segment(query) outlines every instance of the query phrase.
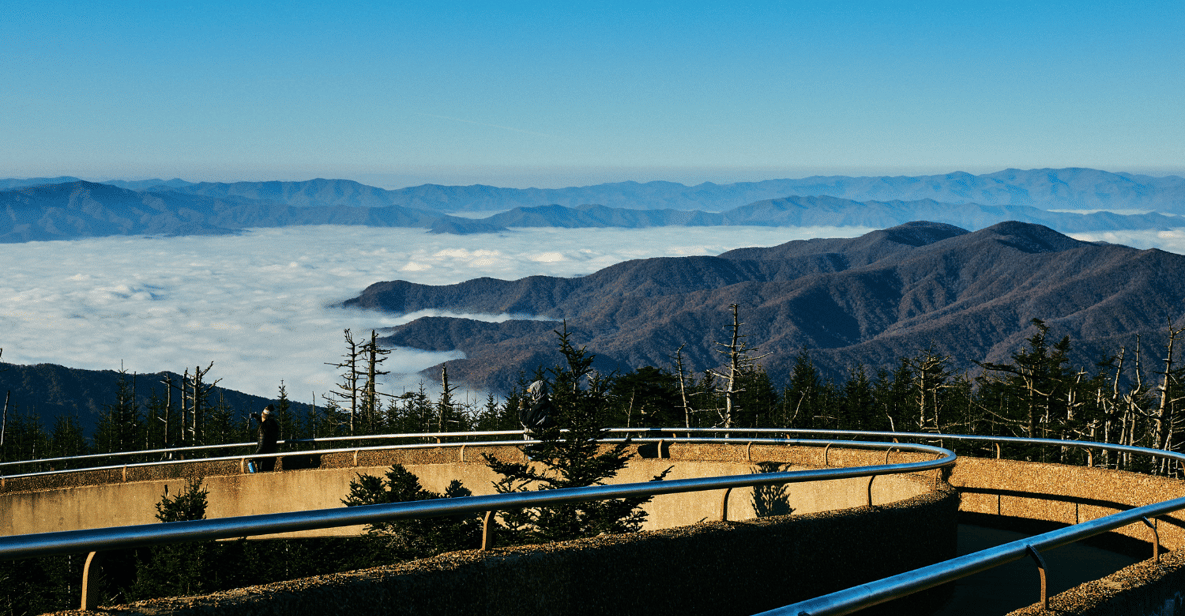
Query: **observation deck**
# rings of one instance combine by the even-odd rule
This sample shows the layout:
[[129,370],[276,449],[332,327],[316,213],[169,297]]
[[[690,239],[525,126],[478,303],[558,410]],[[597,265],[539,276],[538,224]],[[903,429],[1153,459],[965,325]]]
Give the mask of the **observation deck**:
[[[1185,481],[1097,468],[964,456],[938,464],[942,450],[899,443],[853,443],[825,433],[826,440],[802,440],[784,430],[758,434],[733,430],[727,440],[681,430],[662,430],[634,439],[631,462],[608,487],[642,485],[670,466],[666,483],[685,484],[716,478],[735,478],[736,485],[657,493],[644,508],[649,516],[641,533],[533,547],[503,547],[445,555],[404,564],[381,574],[364,571],[322,579],[334,592],[305,579],[193,599],[185,605],[215,602],[222,609],[252,613],[262,606],[289,613],[318,613],[299,588],[321,588],[310,593],[361,606],[394,592],[406,598],[406,614],[480,609],[481,613],[522,613],[523,581],[537,575],[552,580],[545,595],[532,603],[540,613],[592,613],[607,609],[664,613],[755,613],[797,601],[893,576],[953,559],[958,513],[1079,525],[1125,510],[1185,498]],[[85,529],[156,526],[154,505],[166,489],[176,494],[190,477],[201,477],[208,494],[207,520],[246,520],[338,509],[358,473],[382,476],[393,462],[404,465],[428,489],[441,493],[451,480],[460,479],[477,500],[495,497],[483,454],[514,462],[526,461],[519,443],[474,441],[281,453],[275,473],[249,473],[241,456],[0,477],[0,557],[7,557],[5,541]],[[1111,531],[1178,552],[1185,541],[1185,516],[1174,509]],[[792,514],[758,518],[752,495],[760,480],[774,485],[789,481],[782,504]],[[273,533],[243,532],[256,538],[358,535],[364,525],[335,523]],[[1169,576],[1125,591],[1127,600],[1142,593],[1166,606],[1159,586],[1178,584],[1175,554],[1154,561]],[[950,446],[957,436],[895,435]],[[777,473],[755,474],[757,462],[777,463]],[[151,613],[172,613],[170,600],[161,600]],[[814,475],[845,469],[851,476]]]

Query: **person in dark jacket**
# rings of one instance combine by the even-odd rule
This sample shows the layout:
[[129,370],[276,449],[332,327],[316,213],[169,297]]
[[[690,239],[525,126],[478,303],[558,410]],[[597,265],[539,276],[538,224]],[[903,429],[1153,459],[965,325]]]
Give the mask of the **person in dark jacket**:
[[[269,405],[260,413],[252,413],[251,417],[259,422],[258,431],[258,446],[255,454],[272,454],[278,452],[279,425],[275,415],[273,405]],[[276,457],[271,456],[258,459],[257,464],[260,471],[270,472],[274,470]]]
[[541,380],[536,380],[528,386],[525,396],[520,399],[519,419],[528,435],[531,431],[548,428],[556,425],[554,414],[555,410],[550,398],[546,383]]

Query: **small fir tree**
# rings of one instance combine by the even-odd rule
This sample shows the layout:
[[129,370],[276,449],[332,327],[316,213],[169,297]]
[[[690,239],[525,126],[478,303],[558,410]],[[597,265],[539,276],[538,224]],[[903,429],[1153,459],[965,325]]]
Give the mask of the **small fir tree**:
[[[533,436],[541,441],[528,449],[534,463],[504,462],[488,455],[484,456],[488,467],[502,477],[494,485],[499,493],[581,487],[601,484],[623,469],[631,456],[626,443],[604,446],[599,442],[606,434],[611,403],[610,394],[612,379],[596,373],[592,368],[594,357],[585,350],[574,346],[565,325],[562,331],[557,331],[560,352],[566,363],[551,370],[552,401],[557,413],[556,425],[537,431]],[[501,523],[513,542],[530,543],[562,540],[639,530],[647,515],[640,507],[650,498],[639,497],[585,502],[501,513]],[[665,478],[668,469],[654,479]]]
[[[367,535],[372,538],[377,549],[396,559],[423,558],[444,552],[481,547],[481,523],[478,514],[440,518],[398,520],[367,525]],[[471,492],[457,480],[453,480],[442,495],[422,487],[417,477],[400,464],[394,464],[386,474],[385,479],[361,473],[350,484],[350,492],[342,502],[347,506],[356,506],[470,496]]]

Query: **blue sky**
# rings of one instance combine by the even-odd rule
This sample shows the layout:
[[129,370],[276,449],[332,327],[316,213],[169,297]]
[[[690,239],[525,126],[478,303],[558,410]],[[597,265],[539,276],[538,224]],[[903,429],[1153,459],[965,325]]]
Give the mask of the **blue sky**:
[[7,0],[0,26],[0,177],[173,178],[209,180],[348,178],[388,187],[434,183],[549,187],[622,180],[731,181],[827,174],[910,174],[1078,166],[1156,174],[1185,174],[1185,3],[1175,2],[791,2],[771,3],[613,2],[354,3],[298,2],[70,2]]

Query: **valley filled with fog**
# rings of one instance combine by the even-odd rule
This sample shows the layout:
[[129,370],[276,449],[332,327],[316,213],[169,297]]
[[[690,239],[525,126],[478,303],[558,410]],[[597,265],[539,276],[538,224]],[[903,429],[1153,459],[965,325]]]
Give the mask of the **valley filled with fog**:
[[[532,275],[581,276],[625,260],[661,256],[712,255],[737,247],[768,246],[810,237],[852,237],[870,230],[856,227],[772,228],[767,227],[618,229],[525,229],[494,235],[431,235],[422,230],[327,226],[252,230],[236,236],[124,237],[2,245],[0,250],[6,273],[0,285],[0,342],[5,362],[24,364],[51,363],[79,368],[116,370],[122,366],[130,372],[182,371],[214,362],[212,374],[224,387],[272,397],[283,379],[292,397],[304,401],[330,390],[336,378],[332,364],[344,352],[343,329],[360,333],[407,322],[427,312],[399,316],[332,307],[374,282],[399,279],[428,284],[449,284],[481,276],[514,279]],[[417,387],[420,370],[460,355],[398,348],[386,362],[388,392]],[[1078,234],[1074,237],[1185,253],[1185,231]],[[481,315],[483,319],[508,318],[504,315]]]
[[[493,235],[432,235],[423,230],[332,226],[255,229],[234,236],[122,237],[0,245],[0,259],[7,274],[0,281],[0,345],[3,362],[22,364],[52,363],[78,368],[135,372],[182,371],[215,362],[210,376],[229,388],[271,398],[283,379],[291,397],[305,402],[330,390],[337,377],[332,366],[344,352],[343,329],[350,328],[357,334],[410,321],[428,312],[400,316],[332,307],[375,282],[399,279],[428,284],[447,284],[483,276],[512,279],[533,275],[581,276],[625,260],[663,256],[713,255],[738,247],[775,245],[798,238],[857,236],[870,230],[855,227],[771,228],[767,227],[615,229],[524,229]],[[394,393],[418,386],[421,370],[459,355],[398,348],[387,360],[387,391]],[[482,319],[499,319],[508,315],[482,315]]]

